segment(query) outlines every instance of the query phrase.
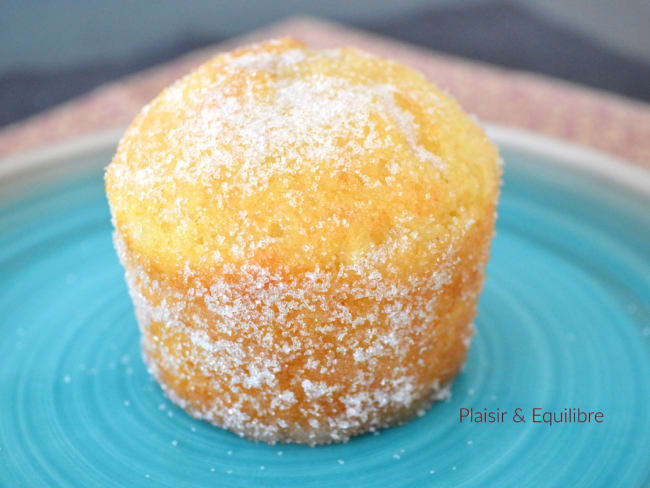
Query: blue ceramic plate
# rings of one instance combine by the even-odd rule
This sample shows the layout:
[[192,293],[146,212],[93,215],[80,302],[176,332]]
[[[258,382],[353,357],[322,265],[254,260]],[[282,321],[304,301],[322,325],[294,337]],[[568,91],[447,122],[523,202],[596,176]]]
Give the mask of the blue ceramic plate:
[[[465,368],[453,385],[452,397],[406,425],[353,439],[347,444],[316,447],[256,444],[191,418],[166,399],[141,362],[138,331],[120,267],[112,247],[109,215],[103,188],[102,168],[111,160],[117,135],[107,134],[0,162],[0,486],[171,486],[562,486],[650,486],[650,179],[648,173],[599,154],[559,142],[501,128],[490,129],[501,148],[506,168],[496,237],[476,325],[478,330]],[[533,409],[559,413],[574,408],[603,414],[589,423],[534,423]],[[499,423],[460,422],[461,409],[508,412]],[[524,416],[525,422],[513,422],[515,410]]]

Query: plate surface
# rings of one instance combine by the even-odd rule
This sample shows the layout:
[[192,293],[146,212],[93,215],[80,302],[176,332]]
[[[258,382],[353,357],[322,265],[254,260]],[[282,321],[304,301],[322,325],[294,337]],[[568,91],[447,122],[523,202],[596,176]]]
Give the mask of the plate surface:
[[[112,248],[109,215],[103,189],[102,168],[111,158],[116,139],[106,137],[24,158],[19,162],[30,171],[15,172],[8,163],[0,180],[0,486],[432,486],[650,486],[650,199],[641,191],[649,181],[645,172],[629,173],[616,184],[576,168],[591,161],[601,174],[613,171],[606,157],[557,142],[502,129],[492,130],[506,164],[496,237],[476,323],[477,331],[466,366],[453,385],[452,397],[406,425],[355,438],[346,444],[318,447],[256,444],[192,419],[166,399],[141,362],[138,331],[120,266]],[[549,425],[532,422],[531,409],[558,411],[571,407],[603,412],[603,423]],[[459,423],[460,408],[508,410],[504,423]],[[513,423],[511,412],[521,407],[526,423]]]

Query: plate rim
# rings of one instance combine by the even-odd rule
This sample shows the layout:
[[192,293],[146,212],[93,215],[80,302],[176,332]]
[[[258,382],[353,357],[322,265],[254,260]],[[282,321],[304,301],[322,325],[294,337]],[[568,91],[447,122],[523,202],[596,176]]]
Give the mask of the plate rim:
[[[641,165],[600,151],[596,149],[524,129],[490,123],[481,123],[487,134],[500,149],[510,149],[543,157],[545,165],[562,166],[585,176],[595,177],[607,184],[619,186],[631,191],[645,198],[650,198],[650,170]],[[86,153],[100,151],[116,145],[127,128],[121,127],[98,131],[75,138],[26,150],[4,158],[0,158],[0,183],[6,183],[16,176],[25,176],[53,166],[64,164],[66,160],[81,156]]]
[[[642,186],[644,181],[650,181],[650,172],[643,171],[643,176],[634,176],[634,171],[621,178],[621,168],[619,164],[629,164],[604,155],[602,160],[597,151],[590,151],[580,147],[572,148],[570,144],[561,144],[549,143],[547,138],[526,132],[497,126],[488,126],[487,133],[503,147],[528,154],[535,154],[545,159],[539,166],[566,166],[567,171],[574,169],[580,170],[577,174],[600,176],[607,183],[614,185],[618,183],[633,190],[636,195],[640,189],[643,194],[650,194],[647,187]],[[33,179],[47,170],[61,165],[72,167],[75,172],[78,165],[71,164],[67,158],[80,159],[86,154],[94,154],[100,151],[105,151],[114,146],[123,132],[119,129],[103,131],[81,138],[54,145],[46,146],[12,158],[17,161],[15,171],[3,175],[2,168],[3,160],[0,160],[0,183],[11,181],[21,175]],[[233,483],[255,483],[252,473],[253,464],[245,463],[244,471]],[[637,177],[640,185],[630,185],[627,178]],[[454,478],[446,477],[441,480],[442,483],[453,482]],[[194,482],[202,482],[202,478],[194,478],[194,468],[191,477]],[[639,480],[643,483],[642,472],[635,470]],[[415,461],[410,464],[414,469],[420,466],[419,461]],[[9,482],[21,482],[22,478],[9,478]],[[213,483],[225,482],[223,474]],[[597,165],[604,165],[605,169],[592,170]],[[419,482],[424,477],[414,477],[412,481]],[[276,479],[269,479],[268,483],[276,483]],[[99,168],[99,164],[93,163],[92,168]],[[522,167],[527,167],[529,163],[521,163]],[[296,478],[295,484],[301,484],[300,480]],[[305,483],[310,482],[308,478],[301,481]],[[386,444],[382,444],[382,449],[387,449]],[[35,479],[23,478],[28,482]],[[356,475],[351,472],[350,479]],[[132,482],[137,485],[135,477]],[[531,162],[531,166],[537,163]],[[355,454],[358,448],[354,448]]]

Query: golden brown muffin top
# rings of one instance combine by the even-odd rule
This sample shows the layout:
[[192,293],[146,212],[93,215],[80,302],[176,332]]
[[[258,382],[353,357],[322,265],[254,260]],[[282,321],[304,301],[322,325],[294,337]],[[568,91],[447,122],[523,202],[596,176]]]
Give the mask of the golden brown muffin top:
[[336,268],[342,265],[364,272],[406,273],[434,265],[446,248],[496,202],[499,178],[498,153],[480,128],[451,99],[410,68],[351,49],[314,51],[291,39],[279,39],[218,56],[163,91],[133,120],[106,172],[106,187],[114,223],[126,245],[159,269],[172,272],[190,268],[198,271],[250,264],[292,272]]

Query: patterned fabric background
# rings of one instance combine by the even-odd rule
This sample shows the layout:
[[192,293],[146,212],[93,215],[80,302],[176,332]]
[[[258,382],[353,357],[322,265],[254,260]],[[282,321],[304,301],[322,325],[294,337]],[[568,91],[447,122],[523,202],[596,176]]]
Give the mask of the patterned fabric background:
[[196,51],[170,62],[100,87],[87,94],[34,117],[7,127],[0,131],[0,157],[49,143],[62,141],[105,129],[124,127],[143,106],[167,85],[216,53],[239,45],[272,37],[292,36],[315,48],[354,46],[382,56],[398,60],[421,71],[431,80],[454,96],[465,109],[486,121],[530,130],[592,147],[646,167],[650,168],[650,105],[641,102],[542,76],[498,68],[488,65],[440,54],[365,32],[318,20],[297,18],[290,20],[210,48]]

